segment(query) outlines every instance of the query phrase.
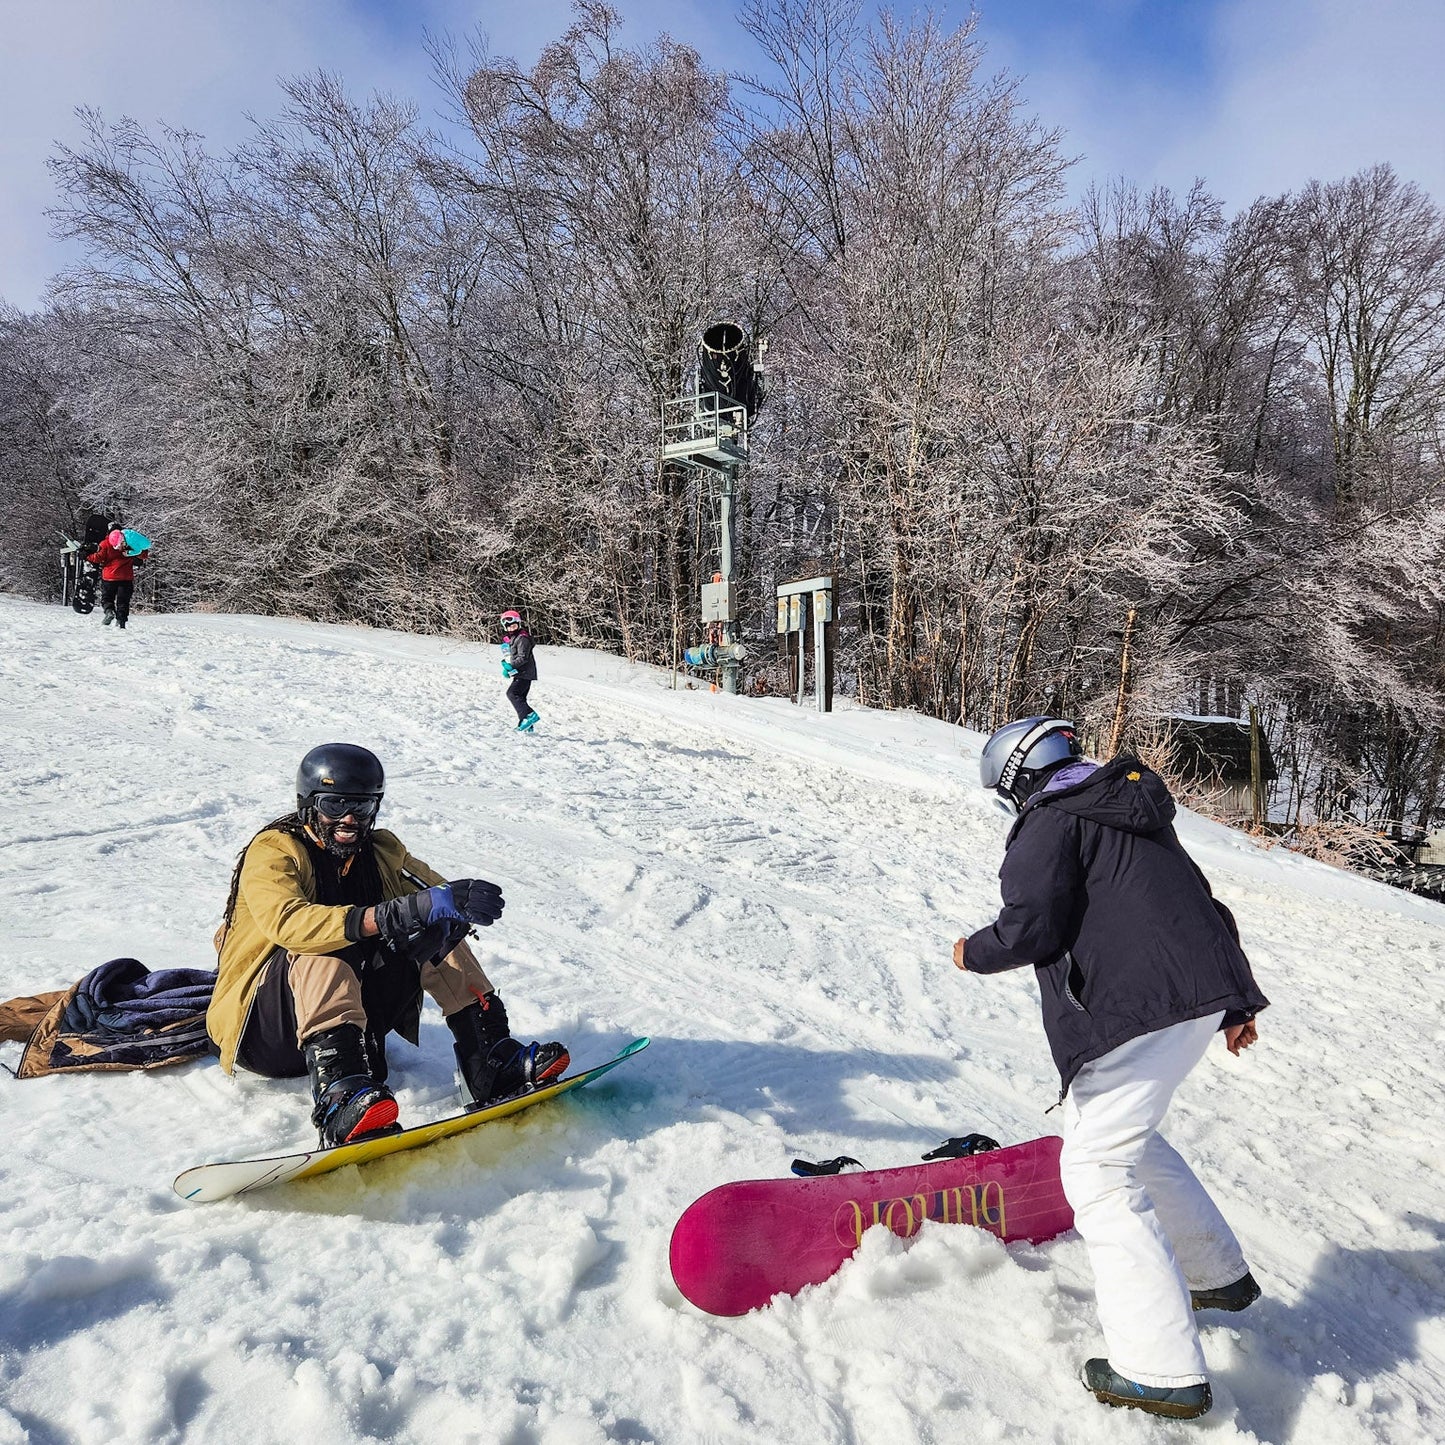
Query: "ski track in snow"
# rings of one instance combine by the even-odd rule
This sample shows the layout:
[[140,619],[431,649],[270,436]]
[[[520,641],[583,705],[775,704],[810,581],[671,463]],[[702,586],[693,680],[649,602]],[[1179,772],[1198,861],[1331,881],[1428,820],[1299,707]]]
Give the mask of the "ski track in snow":
[[[185,1206],[169,1183],[188,1164],[309,1143],[306,1084],[225,1078],[214,1065],[0,1083],[7,1142],[0,1185],[0,1442],[451,1441],[506,1445],[731,1442],[1173,1441],[1416,1442],[1445,1440],[1445,1221],[1440,1136],[1445,1080],[1441,908],[1185,816],[1179,831],[1234,912],[1272,1008],[1261,1018],[1261,1045],[1236,1061],[1218,1045],[1179,1094],[1165,1132],[1201,1172],[1240,1234],[1267,1297],[1242,1317],[1205,1317],[1216,1409],[1196,1426],[1103,1409],[1075,1381],[1080,1361],[1101,1348],[1079,1239],[1007,1248],[978,1230],[932,1225],[907,1244],[877,1229],[834,1280],[739,1320],[710,1319],[682,1301],[666,1270],[670,1226],[690,1200],[725,1179],[784,1175],[791,1157],[850,1153],[879,1168],[911,1161],[948,1135],[979,1128],[1009,1142],[1056,1130],[1055,1093],[1031,975],[966,979],[948,961],[953,939],[993,917],[1006,823],[975,785],[978,735],[912,716],[728,698],[601,654],[541,648],[537,736],[513,735],[493,646],[248,617],[139,615],[124,635],[63,610],[1,599],[0,918],[6,997],[66,986],[105,958],[131,954],[153,967],[208,966],[235,854],[260,825],[288,809],[296,762],[314,743],[338,737],[373,746],[389,766],[384,822],[443,873],[500,880],[508,911],[479,947],[520,1033],[567,1039],[580,1056],[650,1033],[653,1048],[591,1089],[420,1152],[222,1205]],[[429,1004],[420,1049],[391,1048],[404,1123],[452,1109],[450,1036]]]

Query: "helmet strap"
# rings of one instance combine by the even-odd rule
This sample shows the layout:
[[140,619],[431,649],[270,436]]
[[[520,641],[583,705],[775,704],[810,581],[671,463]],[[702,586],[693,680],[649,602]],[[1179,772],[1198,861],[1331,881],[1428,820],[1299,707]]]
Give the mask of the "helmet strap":
[[1052,718],[1044,722],[1037,724],[1024,735],[1011,751],[1001,771],[998,787],[1011,794],[1025,757],[1034,745],[1058,726]]
[[346,861],[358,854],[369,843],[374,824],[374,818],[358,822],[358,836],[353,844],[341,845],[336,842],[334,836],[337,820],[329,820],[313,805],[308,805],[302,812],[302,820],[307,832],[316,844],[332,857]]

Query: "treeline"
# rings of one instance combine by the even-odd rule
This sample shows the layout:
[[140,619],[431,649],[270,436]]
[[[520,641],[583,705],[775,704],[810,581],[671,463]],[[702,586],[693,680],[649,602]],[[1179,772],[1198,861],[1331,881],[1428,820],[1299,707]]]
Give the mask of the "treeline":
[[623,46],[616,14],[593,2],[529,70],[486,52],[435,51],[453,114],[439,134],[396,99],[357,100],[326,74],[285,83],[285,107],[236,150],[214,156],[197,136],[87,116],[86,144],[55,154],[56,228],[90,258],[60,276],[42,313],[0,310],[0,455],[8,585],[36,596],[51,590],[57,535],[93,505],[121,513],[159,541],[170,602],[475,635],[502,606],[523,606],[546,640],[603,646],[666,665],[699,636],[697,589],[714,568],[713,498],[693,473],[659,461],[660,405],[686,389],[701,330],[726,318],[765,342],[769,387],[739,508],[738,577],[755,657],[772,654],[773,583],[821,567],[843,579],[839,675],[846,692],[983,728],[1032,710],[1079,717],[1108,745],[1147,740],[1161,714],[1261,711],[1283,769],[1275,808],[1298,818],[1426,821],[1436,812],[1445,753],[1445,223],[1432,199],[1384,165],[1226,213],[1201,185],[1185,196],[1118,183],[1068,205],[1064,138],[1024,110],[1012,81],[992,74],[971,27],[863,15],[846,0],[749,0],[739,19],[767,61],[761,74],[726,78],[682,45]]

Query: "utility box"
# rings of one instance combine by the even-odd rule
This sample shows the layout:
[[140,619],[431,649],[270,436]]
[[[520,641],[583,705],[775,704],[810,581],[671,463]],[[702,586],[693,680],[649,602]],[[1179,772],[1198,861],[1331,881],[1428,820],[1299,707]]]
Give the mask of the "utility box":
[[701,589],[701,619],[704,624],[726,623],[736,619],[736,585],[730,581],[705,583]]
[[818,712],[831,712],[833,689],[833,662],[836,577],[818,576],[778,584],[776,588],[777,609],[776,630],[780,639],[780,655],[785,656],[791,687],[796,687],[796,702],[803,702],[807,624],[810,610],[813,625],[814,687]]
[[803,600],[799,595],[779,596],[777,602],[776,632],[780,635],[802,631],[804,623],[804,613]]

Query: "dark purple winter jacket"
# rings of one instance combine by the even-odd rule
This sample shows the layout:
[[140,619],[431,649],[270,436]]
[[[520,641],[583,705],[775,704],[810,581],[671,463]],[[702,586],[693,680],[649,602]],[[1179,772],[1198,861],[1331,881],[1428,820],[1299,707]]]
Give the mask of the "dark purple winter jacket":
[[1141,1035],[1222,1010],[1226,1025],[1244,1022],[1269,1004],[1255,983],[1230,910],[1213,898],[1203,874],[1181,845],[1171,824],[1177,809],[1164,782],[1135,758],[1123,756],[1070,785],[1032,796],[1009,835],[999,876],[1004,906],[995,922],[966,939],[964,963],[970,972],[989,974],[1032,964],[1037,969],[1046,1035],[1065,1091],[1082,1065]]
[[528,681],[536,681],[538,676],[532,641],[528,632],[523,628],[509,635],[508,640],[511,665],[516,669],[516,676]]

